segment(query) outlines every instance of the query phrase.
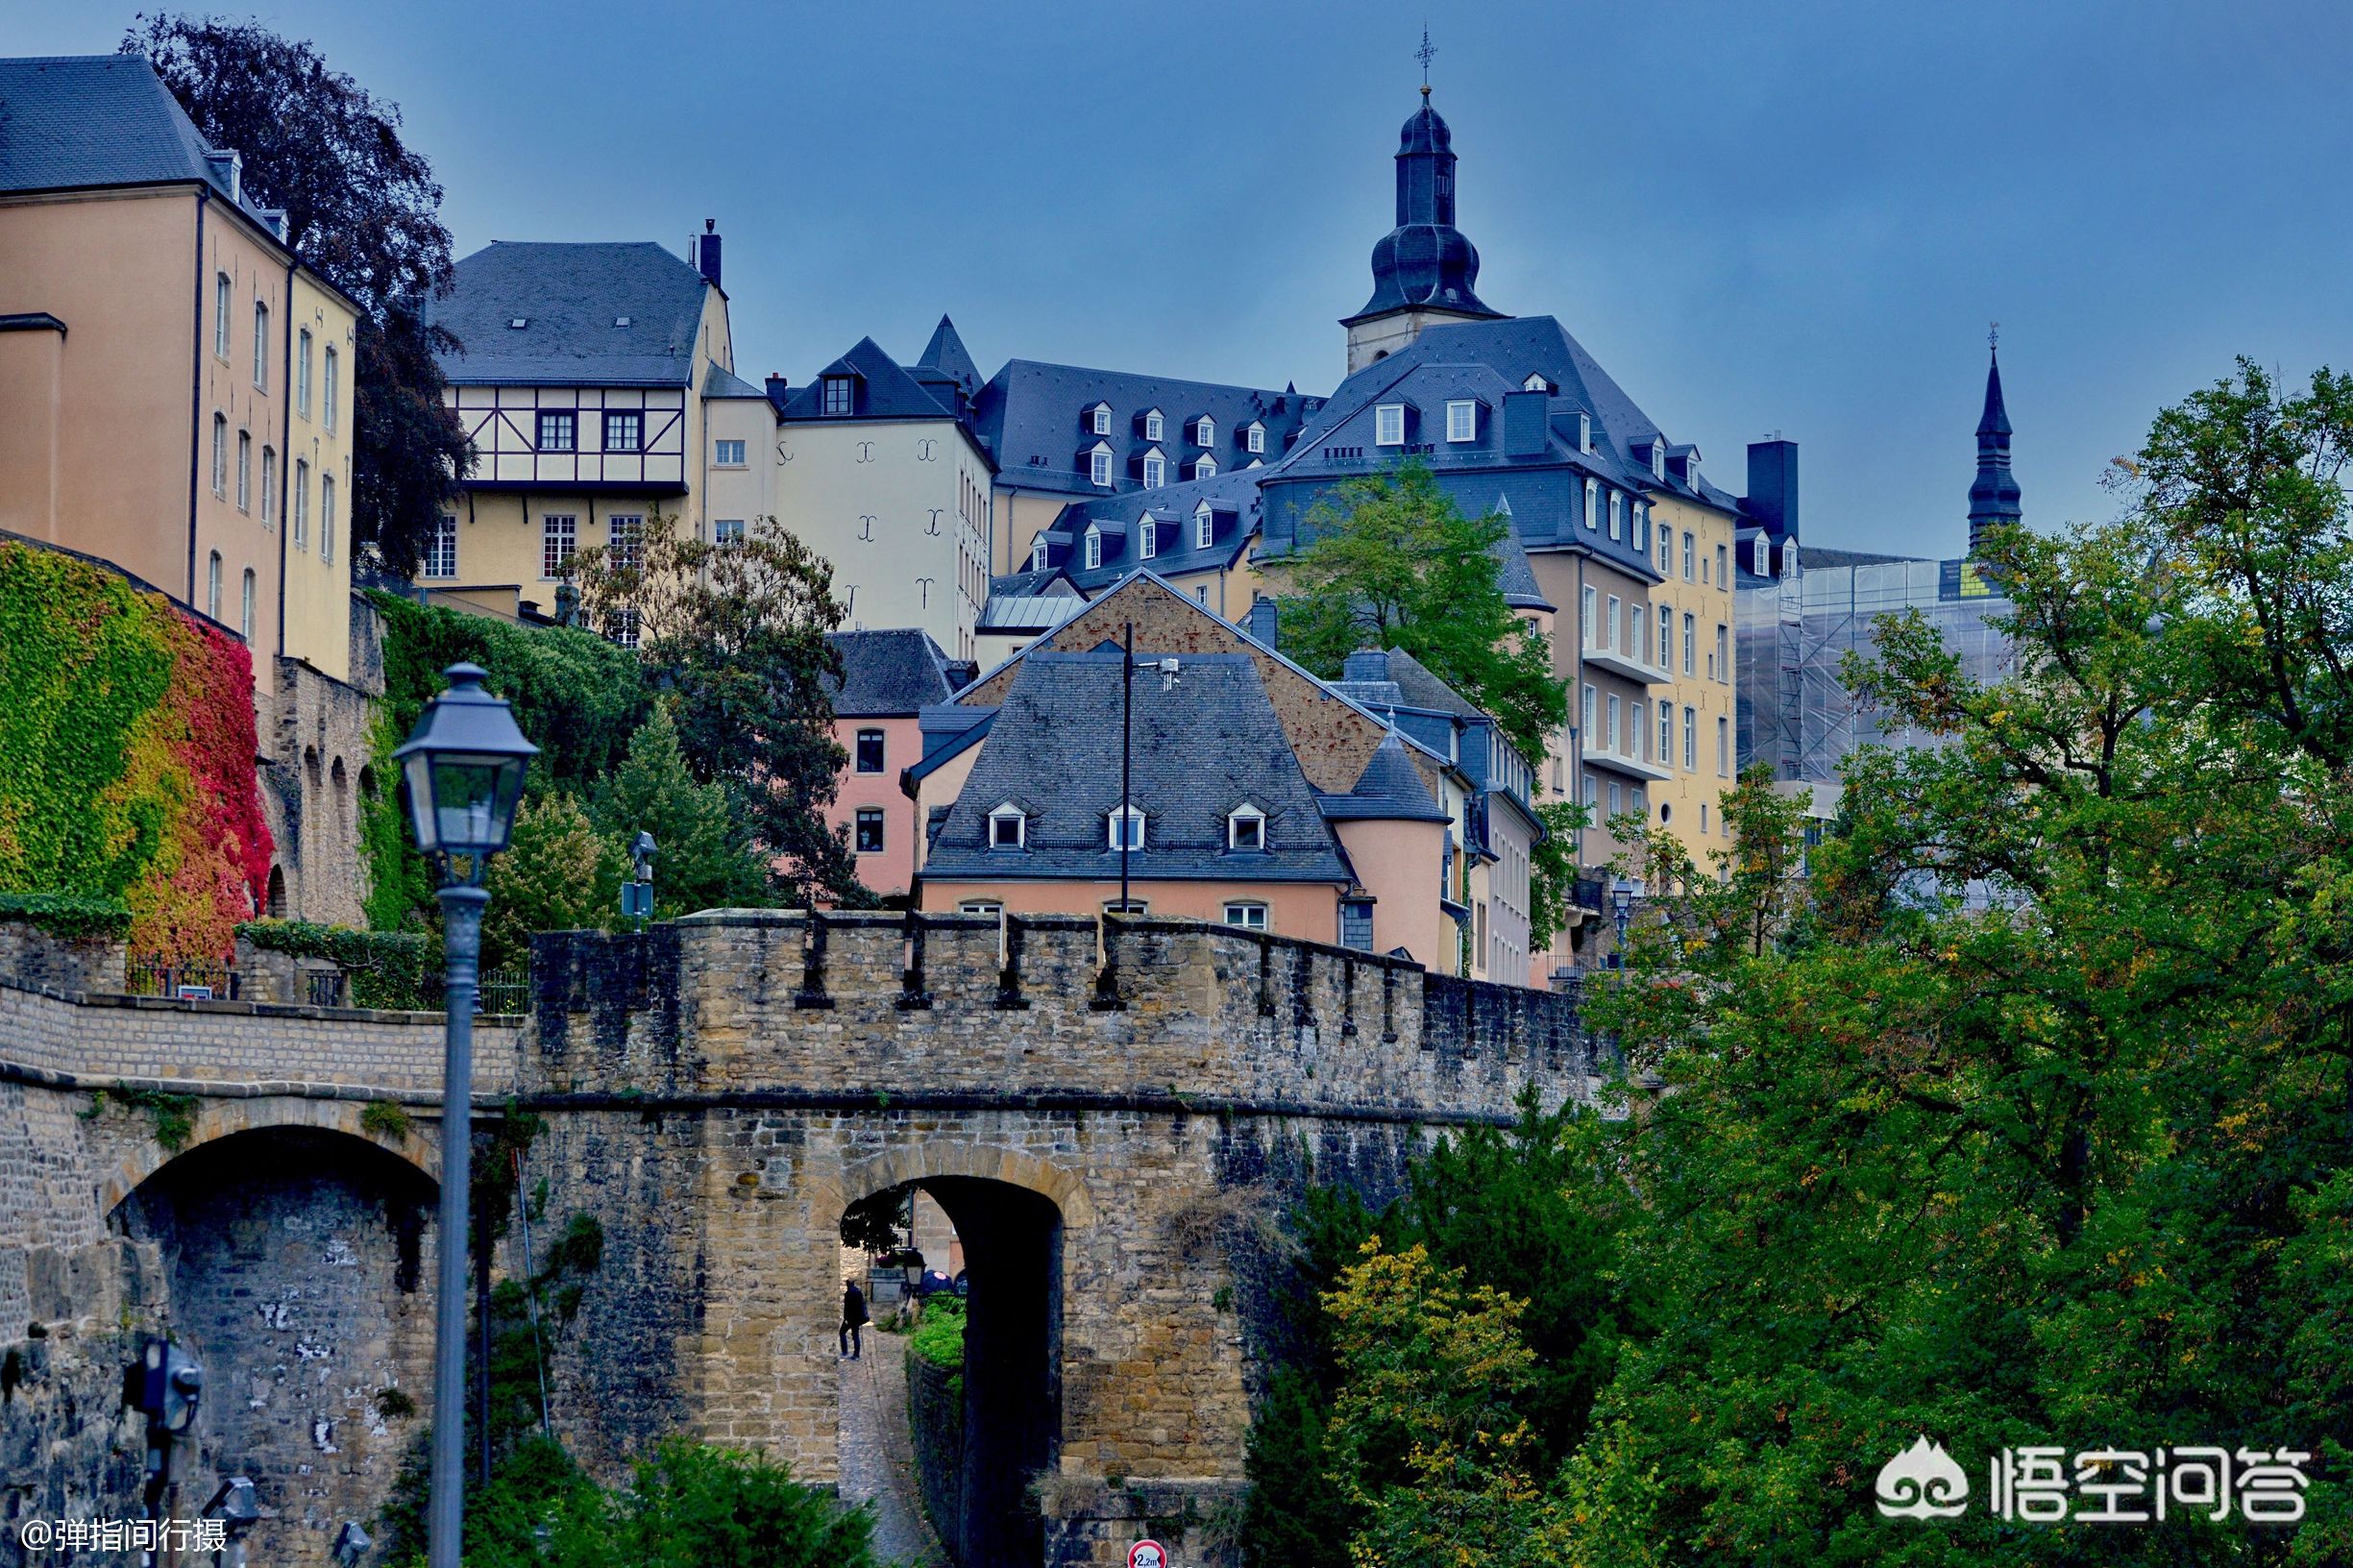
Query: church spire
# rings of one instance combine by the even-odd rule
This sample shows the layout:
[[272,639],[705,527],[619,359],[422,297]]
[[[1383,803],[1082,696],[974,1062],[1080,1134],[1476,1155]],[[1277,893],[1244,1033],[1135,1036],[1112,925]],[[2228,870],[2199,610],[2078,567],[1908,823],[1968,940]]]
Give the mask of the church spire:
[[1977,431],[1977,474],[1970,492],[1970,556],[1978,557],[1991,528],[2019,523],[2022,517],[2020,488],[2011,472],[2011,427],[2005,408],[1999,373],[1996,331],[1989,331],[1989,368],[1983,410]]
[[1456,226],[1456,157],[1451,148],[1451,129],[1430,103],[1426,58],[1420,108],[1403,126],[1395,162],[1395,227],[1376,244],[1371,258],[1373,291],[1363,308],[1341,323],[1350,330],[1350,372],[1406,344],[1433,321],[1492,319],[1503,315],[1484,305],[1474,292],[1480,263],[1476,249]]

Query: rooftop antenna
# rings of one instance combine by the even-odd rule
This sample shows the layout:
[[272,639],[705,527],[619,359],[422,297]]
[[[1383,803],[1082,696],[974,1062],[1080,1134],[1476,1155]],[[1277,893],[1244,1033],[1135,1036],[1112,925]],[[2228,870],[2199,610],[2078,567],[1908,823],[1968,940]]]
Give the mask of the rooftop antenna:
[[1421,94],[1426,99],[1430,96],[1429,66],[1436,51],[1431,41],[1429,31],[1426,25],[1422,33],[1422,41],[1415,55],[1422,67]]

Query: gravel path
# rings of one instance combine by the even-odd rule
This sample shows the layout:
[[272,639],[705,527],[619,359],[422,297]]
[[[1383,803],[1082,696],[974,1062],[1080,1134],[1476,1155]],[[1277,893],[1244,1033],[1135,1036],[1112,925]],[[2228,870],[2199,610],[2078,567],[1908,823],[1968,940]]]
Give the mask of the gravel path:
[[863,1358],[841,1361],[841,1489],[846,1501],[871,1503],[876,1516],[875,1554],[879,1560],[911,1568],[944,1568],[946,1559],[921,1508],[906,1407],[905,1340],[868,1327]]

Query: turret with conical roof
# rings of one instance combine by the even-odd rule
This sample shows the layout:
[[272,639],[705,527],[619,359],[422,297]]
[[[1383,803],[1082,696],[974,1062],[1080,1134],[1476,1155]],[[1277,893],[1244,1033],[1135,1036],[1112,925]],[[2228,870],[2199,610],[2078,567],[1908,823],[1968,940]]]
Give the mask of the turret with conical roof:
[[2004,404],[1997,350],[1992,350],[1983,411],[1976,434],[1978,453],[1976,477],[1971,489],[1969,555],[1978,557],[1991,528],[2017,524],[2022,520],[2021,490],[2011,471],[2011,427]]
[[1451,130],[1433,106],[1425,84],[1421,105],[1403,126],[1395,164],[1395,227],[1375,245],[1371,258],[1373,290],[1363,308],[1341,323],[1348,331],[1350,373],[1406,345],[1433,321],[1493,319],[1503,314],[1483,305],[1475,292],[1480,261],[1475,247],[1456,226],[1456,157],[1451,148]]

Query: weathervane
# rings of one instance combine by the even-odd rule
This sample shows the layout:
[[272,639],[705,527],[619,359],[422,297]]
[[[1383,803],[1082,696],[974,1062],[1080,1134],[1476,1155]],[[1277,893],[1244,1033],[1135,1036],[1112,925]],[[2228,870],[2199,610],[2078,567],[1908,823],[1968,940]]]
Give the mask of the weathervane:
[[1990,350],[1998,350],[1998,321],[1989,321],[1989,329],[1988,341]]
[[1423,77],[1421,91],[1425,99],[1430,95],[1429,66],[1436,51],[1431,41],[1429,31],[1425,25],[1420,46],[1414,55],[1421,64]]

